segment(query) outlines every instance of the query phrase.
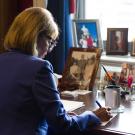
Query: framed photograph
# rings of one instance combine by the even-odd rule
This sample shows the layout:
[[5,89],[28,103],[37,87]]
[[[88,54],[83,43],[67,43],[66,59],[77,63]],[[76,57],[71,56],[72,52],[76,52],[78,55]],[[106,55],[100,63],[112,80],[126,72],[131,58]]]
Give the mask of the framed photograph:
[[128,28],[107,28],[107,37],[106,50],[106,54],[109,55],[127,55],[128,53]]
[[102,43],[101,40],[100,29],[99,24],[99,20],[95,19],[87,20],[82,19],[78,20],[73,20],[74,36],[74,45],[75,47],[86,48],[97,48],[102,46],[101,43]]
[[135,40],[134,38],[132,43],[131,50],[131,56],[135,56]]
[[62,90],[74,90],[78,89],[87,90],[92,90],[96,77],[100,59],[101,53],[102,52],[100,48],[80,48],[74,47],[72,48],[71,48],[69,53],[67,61],[62,77],[59,87]]

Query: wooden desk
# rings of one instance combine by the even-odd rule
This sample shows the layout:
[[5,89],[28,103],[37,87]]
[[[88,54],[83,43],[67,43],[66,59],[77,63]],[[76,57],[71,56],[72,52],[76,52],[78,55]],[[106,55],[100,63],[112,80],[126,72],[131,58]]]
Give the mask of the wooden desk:
[[[135,119],[135,101],[127,101],[123,99],[122,101],[121,99],[121,103],[125,108],[125,109],[123,113],[120,113],[111,121],[104,127],[98,127],[92,130],[94,135],[135,135],[135,123],[134,125]],[[90,100],[91,100],[90,107],[90,110],[97,108],[97,105],[96,105],[93,97],[95,96],[91,95]],[[102,94],[101,95],[101,91],[98,95],[98,99],[101,103],[102,105],[106,104],[104,102],[104,98]],[[87,135],[91,134],[90,135],[93,133],[86,133]],[[89,107],[87,106],[86,107],[87,110]]]

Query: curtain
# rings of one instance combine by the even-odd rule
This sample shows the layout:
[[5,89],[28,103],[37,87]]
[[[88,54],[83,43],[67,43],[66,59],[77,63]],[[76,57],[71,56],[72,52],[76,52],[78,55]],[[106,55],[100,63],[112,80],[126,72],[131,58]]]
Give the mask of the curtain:
[[67,57],[70,47],[72,47],[72,42],[73,44],[72,37],[72,26],[71,17],[69,11],[69,0],[49,0],[48,3],[47,9],[52,13],[60,29],[60,33],[57,45],[54,49],[54,50],[45,58],[51,62],[54,68],[54,72],[59,73],[57,74],[62,74]]
[[76,13],[75,18],[78,19],[84,19],[85,17],[85,0],[76,0]]

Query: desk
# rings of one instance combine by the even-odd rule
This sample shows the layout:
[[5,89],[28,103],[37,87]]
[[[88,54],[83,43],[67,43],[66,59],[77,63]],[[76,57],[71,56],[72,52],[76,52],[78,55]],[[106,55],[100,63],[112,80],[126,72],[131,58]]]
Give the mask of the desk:
[[[125,108],[124,112],[119,114],[111,121],[104,127],[98,127],[92,130],[92,131],[94,135],[135,135],[135,123],[134,125],[135,119],[135,101],[127,101],[123,99],[122,98],[121,103]],[[93,94],[91,94],[90,97],[90,108],[87,104],[86,109],[92,110],[98,107],[97,106],[95,103]],[[98,92],[98,97],[99,103],[100,101],[103,106],[104,106],[105,103],[104,100],[103,94],[100,92]],[[90,133],[85,133],[88,135],[90,135],[88,134]],[[91,135],[92,133],[90,134]]]

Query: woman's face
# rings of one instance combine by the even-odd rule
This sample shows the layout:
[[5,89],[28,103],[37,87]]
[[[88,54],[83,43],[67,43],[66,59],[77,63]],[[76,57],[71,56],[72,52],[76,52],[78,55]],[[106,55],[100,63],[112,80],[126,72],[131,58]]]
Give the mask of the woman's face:
[[38,37],[37,43],[38,57],[43,58],[47,55],[47,53],[51,52],[56,45],[56,41],[49,37],[43,36],[39,36],[41,37]]
[[48,51],[49,45],[47,42],[47,40],[45,36],[41,36],[43,37],[38,37],[37,44],[38,57],[43,58],[46,56]]

